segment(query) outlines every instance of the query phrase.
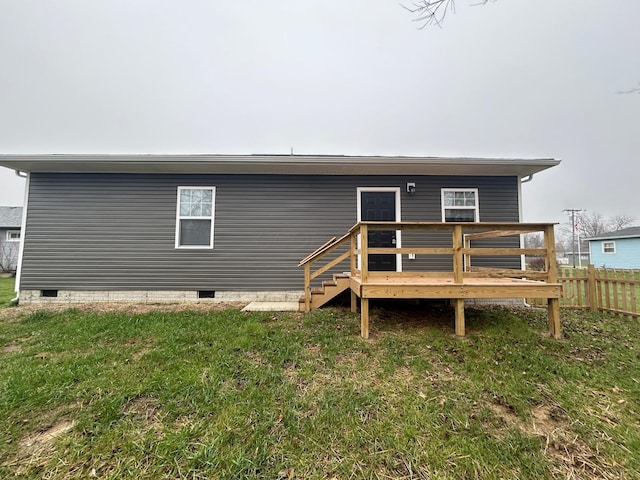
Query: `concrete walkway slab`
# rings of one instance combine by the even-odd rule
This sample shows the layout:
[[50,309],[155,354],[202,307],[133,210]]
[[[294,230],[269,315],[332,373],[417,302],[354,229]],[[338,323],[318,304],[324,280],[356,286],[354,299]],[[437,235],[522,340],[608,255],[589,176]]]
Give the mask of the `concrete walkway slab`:
[[247,312],[276,312],[295,311],[299,310],[299,302],[257,302],[251,302],[240,311]]

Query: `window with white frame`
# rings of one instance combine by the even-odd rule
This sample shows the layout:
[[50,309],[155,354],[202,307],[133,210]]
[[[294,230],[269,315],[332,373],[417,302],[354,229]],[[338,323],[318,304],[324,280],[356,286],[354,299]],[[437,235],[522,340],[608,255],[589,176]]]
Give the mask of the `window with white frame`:
[[442,222],[479,222],[478,189],[453,189],[445,188],[441,190],[442,214]]
[[178,187],[177,215],[176,226],[176,239],[175,244],[176,248],[213,248],[214,230],[215,195],[215,187]]
[[11,230],[6,232],[6,241],[11,242],[19,242],[21,237],[20,231],[19,230],[11,231]]
[[616,253],[616,246],[615,241],[606,241],[602,242],[602,253]]

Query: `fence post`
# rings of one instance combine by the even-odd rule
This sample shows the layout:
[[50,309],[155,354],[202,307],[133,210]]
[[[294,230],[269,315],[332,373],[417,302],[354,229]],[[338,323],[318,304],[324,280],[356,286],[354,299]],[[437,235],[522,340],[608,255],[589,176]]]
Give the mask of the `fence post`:
[[587,271],[587,277],[588,295],[587,299],[588,301],[589,309],[593,311],[597,311],[598,309],[597,291],[596,282],[595,268],[593,264],[588,264]]

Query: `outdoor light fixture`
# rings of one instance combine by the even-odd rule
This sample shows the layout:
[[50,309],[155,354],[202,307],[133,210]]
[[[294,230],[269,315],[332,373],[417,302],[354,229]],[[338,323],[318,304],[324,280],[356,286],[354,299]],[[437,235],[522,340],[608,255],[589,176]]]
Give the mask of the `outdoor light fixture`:
[[416,190],[416,184],[414,183],[407,183],[406,186],[406,191],[411,195],[415,194]]

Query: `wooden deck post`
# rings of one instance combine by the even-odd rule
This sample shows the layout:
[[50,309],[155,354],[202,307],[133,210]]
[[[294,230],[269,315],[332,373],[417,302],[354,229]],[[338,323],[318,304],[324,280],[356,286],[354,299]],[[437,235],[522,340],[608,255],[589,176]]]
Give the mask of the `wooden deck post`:
[[[464,281],[464,257],[462,253],[463,241],[462,225],[455,225],[453,228],[452,240],[453,252],[453,272],[454,282],[461,285]],[[457,337],[465,337],[465,324],[464,299],[460,298],[454,299],[455,313],[455,333]]]
[[548,298],[548,310],[549,328],[549,332],[551,336],[556,339],[561,339],[562,337],[560,327],[560,317],[559,298]]
[[361,334],[362,338],[367,339],[369,338],[369,298],[361,298]]
[[350,237],[350,274],[352,277],[355,275],[357,267],[356,261],[357,259],[356,253],[357,247],[357,235],[353,232]]
[[305,313],[309,313],[311,305],[311,298],[310,275],[311,277],[310,270],[310,263],[306,263],[304,267],[304,287],[305,293],[304,291],[305,299]]
[[464,299],[458,298],[454,300],[455,304],[455,332],[456,336],[461,337],[465,337],[465,322],[464,303]]
[[[558,283],[558,272],[555,248],[554,225],[546,225],[544,234],[545,246],[547,251],[546,256],[546,260],[548,275],[548,283]],[[556,339],[561,339],[560,313],[559,298],[547,298],[548,311],[549,333]]]
[[[361,263],[360,267],[361,275],[361,280],[363,284],[368,281],[368,228],[367,224],[361,224],[360,230],[361,234]],[[360,307],[361,315],[361,336],[367,340],[369,337],[369,299],[367,298],[361,297]]]
[[361,249],[360,247],[361,255],[361,263],[360,267],[361,273],[361,279],[362,283],[366,283],[368,280],[368,228],[367,224],[362,224],[360,229],[361,233]]
[[[350,238],[350,277],[352,278],[355,276],[357,267],[357,257],[356,253],[357,247],[357,236],[355,232],[352,232]],[[356,293],[352,290],[350,290],[351,302],[351,312],[356,314],[357,310],[357,297]]]
[[453,246],[453,274],[455,283],[463,283],[463,271],[464,267],[462,249],[463,242],[462,227],[461,225],[455,225],[453,228],[453,236],[452,240]]

